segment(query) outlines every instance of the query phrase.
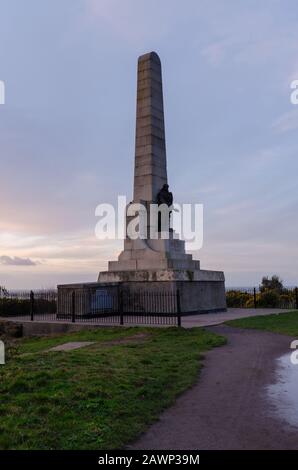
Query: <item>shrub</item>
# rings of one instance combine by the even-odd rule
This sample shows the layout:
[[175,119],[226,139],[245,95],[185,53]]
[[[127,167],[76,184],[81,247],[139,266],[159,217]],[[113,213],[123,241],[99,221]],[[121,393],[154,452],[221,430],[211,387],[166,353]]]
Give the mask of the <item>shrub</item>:
[[259,307],[268,308],[276,308],[279,306],[280,302],[280,295],[274,290],[267,290],[265,291],[260,293],[257,303],[258,308]]
[[9,298],[1,298],[0,301],[0,316],[10,316],[21,315],[19,316],[25,315],[29,315],[30,313],[30,300],[25,299]]
[[245,307],[247,302],[249,302],[251,298],[253,302],[253,295],[246,292],[243,292],[235,290],[228,290],[226,294],[227,306],[230,308],[236,308]]
[[[26,316],[30,315],[31,311],[31,304],[30,299],[6,298],[0,298],[0,317],[21,316]],[[49,314],[56,313],[56,301],[54,300],[40,299],[36,298],[34,302],[34,314]]]

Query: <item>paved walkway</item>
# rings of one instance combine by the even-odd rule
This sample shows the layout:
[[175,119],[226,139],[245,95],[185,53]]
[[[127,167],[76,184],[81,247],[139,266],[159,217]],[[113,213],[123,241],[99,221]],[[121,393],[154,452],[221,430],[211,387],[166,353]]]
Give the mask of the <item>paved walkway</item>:
[[268,385],[275,382],[276,359],[289,351],[291,338],[271,333],[231,328],[226,326],[217,326],[209,329],[228,337],[228,344],[220,348],[216,348],[206,354],[205,364],[198,383],[180,397],[173,406],[162,414],[159,421],[150,428],[131,448],[136,449],[199,449],[298,449],[298,427],[292,426],[277,415],[266,391]]
[[276,314],[283,312],[292,311],[293,309],[289,310],[283,309],[272,309],[268,308],[264,309],[235,308],[231,308],[224,312],[213,313],[188,316],[182,318],[182,326],[186,328],[197,326],[209,326],[218,325],[223,323],[229,320],[248,317],[253,316]]

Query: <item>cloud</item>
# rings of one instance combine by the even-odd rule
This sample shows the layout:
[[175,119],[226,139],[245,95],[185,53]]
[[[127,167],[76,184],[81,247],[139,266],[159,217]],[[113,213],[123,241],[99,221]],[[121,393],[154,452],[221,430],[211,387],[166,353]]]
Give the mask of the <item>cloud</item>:
[[[107,28],[113,34],[131,42],[151,40],[152,36],[152,28],[153,20],[155,26],[154,31],[154,35],[159,38],[166,34],[171,23],[171,12],[168,7],[168,2],[164,5],[156,0],[151,0],[150,4],[139,1],[131,0],[122,1],[116,0],[85,0],[87,16],[97,24]],[[158,8],[158,15],[155,14]]]
[[[275,80],[279,75],[284,76],[290,64],[295,66],[294,72],[297,71],[296,47],[297,41],[297,30],[296,25],[283,15],[282,6],[279,0],[271,3],[272,10],[269,16],[267,6],[259,7],[259,2],[254,1],[255,6],[242,4],[245,2],[231,2],[229,7],[223,2],[210,2],[211,8],[206,2],[200,9],[199,15],[204,18],[203,30],[205,34],[202,38],[203,47],[201,47],[200,53],[206,62],[213,67],[238,65],[255,66],[262,67],[265,71],[269,71],[271,66],[274,66]],[[298,75],[292,75],[295,79]]]
[[249,211],[252,207],[253,206],[253,202],[251,201],[245,200],[241,202],[236,202],[222,207],[217,209],[215,212],[218,215],[224,216],[228,216],[237,214],[239,215],[245,211]]
[[273,122],[272,128],[278,133],[284,133],[290,131],[296,130],[298,127],[298,108],[296,108],[282,115],[277,119]]
[[201,52],[202,56],[206,59],[209,64],[215,67],[221,65],[224,61],[228,53],[230,48],[234,45],[235,45],[232,39],[225,39],[223,40],[208,44],[207,46],[203,48]]
[[[35,271],[40,273],[46,271],[56,270],[57,273],[76,271],[82,272],[86,270],[97,272],[106,269],[108,260],[116,259],[122,248],[123,240],[98,240],[95,235],[93,227],[92,229],[84,231],[60,233],[43,237],[34,237],[30,234],[25,234],[7,233],[0,237],[0,244],[2,252],[2,256],[0,256],[0,272],[7,272],[6,266],[36,266]],[[14,253],[14,257],[9,256]]]
[[29,258],[14,257],[6,256],[0,256],[0,264],[8,266],[36,266],[37,263],[36,263],[32,260]]

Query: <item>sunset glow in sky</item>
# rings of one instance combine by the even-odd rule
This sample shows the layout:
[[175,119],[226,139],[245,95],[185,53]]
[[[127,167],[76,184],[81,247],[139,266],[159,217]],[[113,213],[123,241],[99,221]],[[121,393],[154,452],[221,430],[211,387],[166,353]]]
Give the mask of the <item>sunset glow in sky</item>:
[[132,198],[137,56],[154,49],[162,58],[169,185],[176,202],[204,203],[204,247],[193,255],[201,261],[202,268],[225,270],[227,286],[256,286],[263,275],[279,274],[288,285],[298,285],[298,213],[298,106],[290,103],[291,81],[298,78],[298,6],[295,0],[246,1],[242,0],[185,0],[52,0],[44,3],[39,0],[2,0],[0,7],[0,79],[5,82],[6,103],[0,107],[0,284],[12,288],[33,288],[52,287],[59,283],[96,280],[98,272],[107,268],[107,260],[116,259],[122,245],[121,241],[98,241],[95,236],[95,207],[102,202],[115,203],[118,194]]

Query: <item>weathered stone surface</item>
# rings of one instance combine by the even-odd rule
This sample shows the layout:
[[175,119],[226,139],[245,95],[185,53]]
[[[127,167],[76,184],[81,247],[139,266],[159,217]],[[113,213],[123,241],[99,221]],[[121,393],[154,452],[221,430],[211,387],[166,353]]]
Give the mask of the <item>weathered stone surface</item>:
[[22,324],[16,323],[17,322],[4,321],[0,320],[0,338],[2,337],[6,337],[15,338],[22,337]]
[[[156,201],[157,194],[167,181],[167,170],[162,81],[160,60],[155,52],[141,56],[138,61],[137,104],[134,185],[134,203],[145,203],[148,213],[150,204]],[[150,278],[155,279],[157,271],[160,279],[173,279],[180,278],[185,279],[188,271],[193,272],[200,269],[200,261],[192,261],[192,255],[186,254],[184,241],[175,239],[173,232],[168,233],[170,239],[150,239],[150,219],[148,216],[147,239],[131,240],[127,237],[124,243],[124,250],[120,254],[117,261],[110,261],[108,270],[112,273],[122,272],[149,271],[153,273]],[[112,279],[118,279],[122,276],[108,276],[104,273],[99,275],[99,280]],[[127,223],[132,219],[127,216]],[[162,276],[161,271],[166,271]]]
[[[98,282],[108,283],[113,282],[122,282],[167,281],[186,281],[215,282],[224,285],[224,273],[220,271],[200,270],[201,269],[192,270],[178,269],[147,270],[136,270],[110,271],[102,272],[100,273]],[[223,302],[225,302],[225,294],[222,298]]]
[[[150,202],[155,201],[157,194],[160,189],[167,181],[166,154],[165,137],[164,116],[161,63],[157,54],[154,52],[141,56],[138,61],[137,107],[136,128],[135,178],[134,181],[134,201],[146,200]],[[140,157],[144,157],[146,161],[146,165],[140,171],[140,166],[145,162],[139,163]]]

